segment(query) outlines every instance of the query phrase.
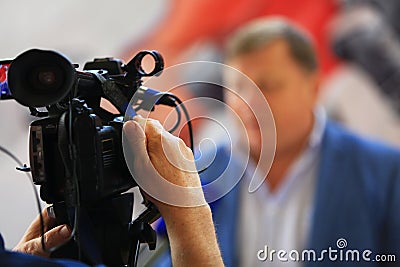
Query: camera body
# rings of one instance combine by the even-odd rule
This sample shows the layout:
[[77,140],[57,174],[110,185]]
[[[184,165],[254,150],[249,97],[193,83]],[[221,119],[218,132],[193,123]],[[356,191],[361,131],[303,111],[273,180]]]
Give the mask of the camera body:
[[[30,126],[30,161],[32,177],[35,184],[40,185],[41,199],[49,203],[56,203],[64,200],[68,203],[73,203],[75,194],[72,180],[74,167],[72,162],[76,162],[76,174],[81,194],[80,199],[81,203],[92,203],[110,196],[126,191],[135,185],[124,160],[122,144],[122,122],[116,119],[104,125],[99,116],[90,112],[90,110],[81,103],[77,102],[75,106],[76,111],[73,116],[71,125],[66,125],[68,113],[37,120],[32,122]],[[73,129],[74,148],[70,147],[67,139],[69,126]]]
[[[122,114],[113,115],[100,107],[101,97],[106,97],[102,91],[101,83],[94,78],[90,72],[81,73],[85,79],[79,79],[79,72],[74,74],[75,78],[75,98],[63,97],[56,103],[47,107],[47,115],[36,111],[36,115],[46,117],[32,122],[30,126],[29,147],[30,163],[33,182],[40,186],[41,199],[51,204],[65,201],[67,206],[76,206],[76,186],[78,186],[80,203],[90,205],[108,197],[124,192],[136,185],[124,160],[122,144],[122,127],[123,123]],[[110,75],[123,76],[122,61],[109,58],[105,58],[86,63],[84,69],[102,74],[105,79],[110,79]],[[42,85],[52,79],[56,85],[61,72],[66,72],[56,63],[52,64],[46,63],[49,66],[31,67],[33,73],[38,72],[38,82],[31,78],[32,74],[21,75],[30,78],[29,84],[34,87],[47,87]],[[66,91],[70,94],[73,88],[66,89],[61,82],[55,91]],[[50,98],[54,93],[43,96]],[[49,73],[56,68],[55,74]],[[41,75],[46,77],[40,82]],[[136,87],[138,80],[132,84]],[[11,82],[11,90],[15,90]],[[137,89],[130,87],[132,92]],[[120,90],[116,85],[115,90]],[[33,85],[39,82],[43,84]],[[23,98],[23,102],[29,101]],[[101,113],[102,117],[95,113]],[[93,107],[89,108],[88,103]],[[44,73],[40,74],[41,69]]]
[[[129,118],[135,115],[137,110],[144,109],[151,111],[156,104],[175,106],[176,99],[167,94],[141,86],[143,76],[159,75],[163,69],[163,58],[155,51],[141,51],[127,64],[112,58],[96,59],[85,64],[84,71],[77,71],[67,58],[57,52],[33,49],[23,53],[13,60],[1,62],[7,64],[7,81],[2,83],[1,99],[14,99],[21,104],[29,107],[31,114],[39,118],[31,123],[29,137],[29,150],[31,170],[33,182],[40,187],[41,199],[52,205],[51,210],[59,224],[69,224],[73,230],[74,236],[66,245],[53,252],[51,256],[76,259],[92,265],[103,264],[110,266],[134,266],[137,260],[138,244],[147,243],[151,249],[155,248],[155,233],[149,224],[159,217],[158,211],[150,202],[145,202],[148,209],[132,222],[133,202],[133,194],[124,192],[137,185],[132,177],[125,161],[122,143],[122,131],[124,116]],[[141,66],[142,59],[149,54],[154,60],[154,69],[150,72],[145,72]],[[102,98],[107,99],[120,113],[115,114],[103,109],[100,104]]]

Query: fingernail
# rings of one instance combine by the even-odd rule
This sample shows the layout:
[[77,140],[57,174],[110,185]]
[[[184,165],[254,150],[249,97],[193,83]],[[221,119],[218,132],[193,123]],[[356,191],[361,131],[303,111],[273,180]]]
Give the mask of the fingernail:
[[136,130],[138,126],[138,124],[134,121],[129,121],[127,122],[126,122],[123,128],[124,131],[128,136],[132,134],[135,134]]
[[69,226],[63,226],[60,230],[59,232],[62,237],[67,238],[70,236],[71,232],[69,228],[67,227]]

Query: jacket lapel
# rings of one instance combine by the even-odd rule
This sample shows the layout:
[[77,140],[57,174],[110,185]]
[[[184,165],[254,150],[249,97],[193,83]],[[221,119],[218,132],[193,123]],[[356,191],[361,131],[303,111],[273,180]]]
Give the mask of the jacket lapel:
[[[349,138],[349,134],[345,133],[337,126],[331,123],[328,123],[324,134],[323,143],[321,147],[320,168],[318,172],[312,220],[310,227],[310,233],[308,243],[308,249],[313,249],[319,255],[322,250],[331,248],[338,250],[337,243],[339,239],[345,239],[349,247],[360,249],[364,248],[373,249],[373,235],[370,233],[373,228],[373,223],[370,216],[370,208],[364,198],[362,176],[359,169],[357,161],[359,157],[358,153],[353,146],[355,138]],[[346,264],[329,260],[326,255],[324,266],[341,266]],[[307,262],[306,266],[320,266],[321,261]]]

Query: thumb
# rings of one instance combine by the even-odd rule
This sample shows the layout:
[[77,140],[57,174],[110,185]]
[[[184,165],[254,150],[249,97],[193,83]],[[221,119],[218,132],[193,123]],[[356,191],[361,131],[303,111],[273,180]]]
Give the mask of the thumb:
[[124,135],[124,144],[126,143],[130,144],[128,148],[124,146],[125,147],[123,148],[128,150],[124,152],[128,155],[133,157],[126,160],[132,160],[134,156],[134,158],[148,158],[147,150],[146,145],[146,139],[144,131],[140,125],[135,121],[131,120],[131,121],[126,122],[123,127]]

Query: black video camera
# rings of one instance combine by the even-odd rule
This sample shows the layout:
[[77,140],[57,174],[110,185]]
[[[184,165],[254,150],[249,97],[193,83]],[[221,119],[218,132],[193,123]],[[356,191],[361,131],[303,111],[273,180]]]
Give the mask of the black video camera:
[[[151,249],[155,247],[155,233],[149,224],[159,217],[157,209],[150,203],[146,202],[147,210],[132,222],[133,200],[133,193],[123,193],[136,185],[125,162],[122,145],[122,129],[124,117],[133,117],[140,108],[150,111],[158,104],[163,104],[178,108],[179,99],[168,93],[164,93],[142,86],[142,77],[158,75],[163,71],[163,59],[157,51],[141,51],[127,64],[111,58],[97,59],[85,64],[83,71],[76,70],[76,65],[57,52],[32,49],[21,54],[13,60],[0,62],[0,79],[1,99],[14,99],[30,109],[32,115],[42,118],[32,122],[30,126],[30,161],[32,177],[35,184],[40,185],[40,194],[42,199],[52,206],[51,210],[59,224],[66,223],[72,227],[74,239],[51,254],[55,257],[78,259],[91,265],[104,264],[111,266],[136,266],[139,243],[147,243]],[[147,72],[142,68],[142,59],[147,56],[151,56],[155,62],[153,71]],[[118,111],[117,115],[102,108],[100,103],[102,98],[108,99]]]

